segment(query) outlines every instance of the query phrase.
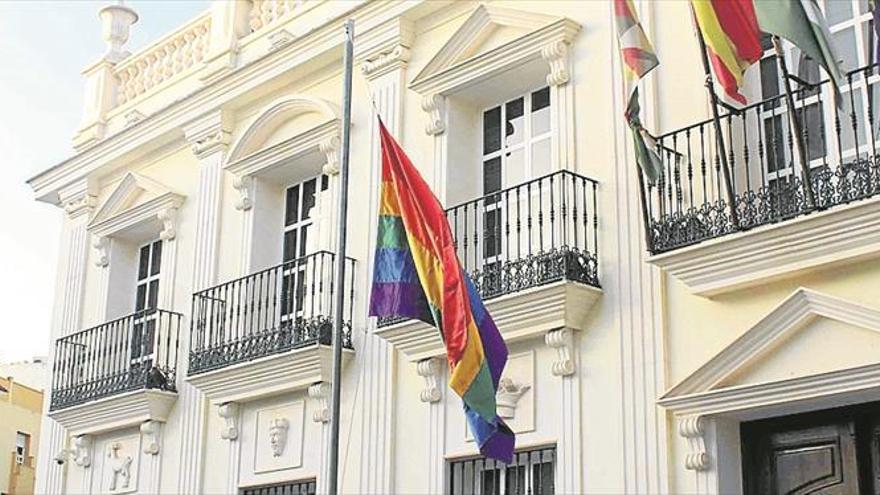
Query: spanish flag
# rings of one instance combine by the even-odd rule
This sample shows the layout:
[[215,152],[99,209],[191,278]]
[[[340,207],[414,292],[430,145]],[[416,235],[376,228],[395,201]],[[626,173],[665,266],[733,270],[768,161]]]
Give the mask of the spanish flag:
[[507,463],[512,462],[515,440],[514,434],[497,414],[495,398],[499,381],[507,360],[508,351],[505,343],[470,279],[460,265],[450,227],[443,208],[402,149],[380,121],[382,170],[377,241],[374,262],[374,272],[369,315],[380,317],[398,316],[417,319],[434,326],[439,330],[445,344],[450,373],[449,386],[462,398],[469,427],[483,455]]
[[753,0],[691,0],[691,6],[700,34],[703,38],[716,79],[729,97],[741,104],[746,104],[746,98],[738,91],[743,84],[746,69],[761,58],[763,51],[760,41],[761,34],[756,16]]

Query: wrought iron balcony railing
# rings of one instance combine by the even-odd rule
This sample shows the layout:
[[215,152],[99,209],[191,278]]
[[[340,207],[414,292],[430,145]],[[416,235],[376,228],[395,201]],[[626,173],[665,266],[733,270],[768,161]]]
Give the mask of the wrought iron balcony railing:
[[[644,179],[645,232],[649,251],[658,254],[736,232],[786,220],[877,195],[880,191],[880,166],[877,159],[878,123],[874,102],[880,94],[880,77],[876,64],[848,72],[840,101],[836,100],[829,81],[812,84],[793,79],[793,105],[801,131],[800,141],[794,133],[782,80],[763,81],[764,91],[775,96],[720,116],[721,135],[719,140],[712,120],[706,120],[658,137],[658,148],[663,158],[663,173],[653,187]],[[726,160],[730,173],[730,194],[726,185],[723,167]],[[724,143],[723,155],[718,142]]]
[[[189,374],[196,374],[318,343],[329,345],[331,340],[336,288],[334,284],[334,253],[320,251],[193,294],[193,314]],[[346,257],[346,286],[340,290],[347,291],[346,298],[348,302],[343,340],[344,346],[351,348],[350,324],[354,292],[355,260]]]
[[158,309],[147,309],[61,338],[56,341],[50,409],[55,410],[134,390],[151,389],[176,391],[177,352],[182,314]]
[[[598,244],[597,181],[569,171],[559,171],[484,196],[446,209],[446,215],[453,233],[459,258],[466,272],[470,274],[481,297],[486,300],[563,280],[568,280],[598,287]],[[403,320],[397,318],[379,320],[379,326],[386,326]]]

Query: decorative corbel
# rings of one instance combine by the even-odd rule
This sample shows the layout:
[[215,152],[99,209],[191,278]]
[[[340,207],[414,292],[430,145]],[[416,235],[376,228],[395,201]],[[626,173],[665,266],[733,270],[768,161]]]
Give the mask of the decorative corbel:
[[82,214],[89,214],[97,205],[97,197],[90,194],[82,194],[75,197],[63,201],[63,208],[70,218],[76,217]]
[[573,340],[572,331],[566,328],[550,331],[545,336],[545,343],[550,347],[556,349],[558,355],[558,359],[552,363],[552,374],[556,376],[569,376],[575,374],[575,369],[574,362],[572,358]]
[[704,435],[704,421],[702,416],[698,415],[694,415],[680,418],[678,422],[679,435],[687,440],[689,447],[689,452],[685,454],[684,464],[687,470],[702,471],[708,469],[709,465],[709,456],[706,450]]
[[233,188],[237,190],[239,194],[239,199],[235,202],[235,207],[237,210],[244,211],[251,209],[253,206],[253,201],[251,197],[251,192],[253,184],[253,178],[250,176],[235,176],[232,184]]
[[142,436],[142,449],[144,453],[154,455],[158,454],[160,449],[159,436],[161,425],[158,421],[151,420],[145,422],[140,425],[140,432]]
[[330,382],[316,382],[308,388],[308,396],[316,402],[316,409],[313,414],[313,422],[326,423],[330,420],[329,399],[331,388]]
[[191,145],[194,154],[199,158],[203,157],[226,147],[230,140],[230,133],[222,129],[216,129],[206,133],[192,141]]
[[424,131],[429,135],[438,135],[445,132],[445,96],[438,94],[425,95],[421,102],[421,108],[428,113],[429,120]]
[[239,433],[238,422],[239,424],[239,404],[234,402],[228,402],[219,406],[218,410],[218,414],[225,422],[225,423],[221,432],[221,438],[223,439],[232,441],[237,440]]
[[176,231],[175,227],[177,212],[177,208],[170,207],[162,210],[157,215],[159,220],[163,226],[159,236],[161,240],[166,241],[174,240],[176,236]]
[[339,158],[339,147],[340,141],[338,136],[332,136],[319,143],[319,151],[325,155],[325,163],[322,168],[322,173],[328,175],[335,175],[339,173],[339,166],[338,162]]
[[102,268],[109,266],[110,239],[104,236],[94,236],[92,245],[96,253],[95,265]]
[[92,460],[92,453],[93,439],[91,435],[80,435],[73,438],[74,449],[74,461],[76,465],[86,468],[90,467]]
[[502,377],[499,383],[498,389],[496,393],[496,403],[498,416],[505,419],[509,419],[514,417],[517,404],[520,399],[527,391],[531,389],[531,386],[519,383],[508,377]]
[[435,358],[430,358],[417,361],[417,374],[425,379],[425,388],[420,391],[420,399],[422,402],[431,403],[439,402],[441,398],[440,377],[440,362]]
[[550,71],[546,78],[547,84],[551,86],[560,86],[567,83],[570,79],[568,54],[569,48],[567,43],[563,41],[555,41],[542,48],[541,53],[542,58],[550,65]]

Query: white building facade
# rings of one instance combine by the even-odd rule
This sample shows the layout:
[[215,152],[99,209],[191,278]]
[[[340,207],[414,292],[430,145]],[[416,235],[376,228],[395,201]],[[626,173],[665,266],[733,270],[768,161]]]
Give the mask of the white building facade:
[[[136,54],[125,51],[128,34],[142,20],[128,6],[108,6],[99,13],[108,51],[86,70],[86,105],[72,157],[29,180],[37,199],[59,205],[65,215],[52,330],[52,382],[42,433],[38,493],[320,493],[326,490],[329,433],[330,341],[335,295],[344,291],[345,336],[339,484],[346,493],[765,493],[799,486],[868,491],[878,476],[870,468],[878,453],[874,401],[880,399],[880,287],[878,202],[876,82],[868,11],[861,0],[822,3],[850,76],[838,106],[813,66],[790,47],[785,57],[800,79],[794,101],[804,140],[795,139],[772,52],[750,72],[746,92],[754,106],[723,113],[719,130],[711,123],[698,50],[686,2],[636,2],[662,64],[643,85],[644,123],[658,132],[665,172],[655,186],[640,182],[626,125],[613,8],[611,2],[238,0],[214,2],[208,10]],[[367,318],[375,240],[380,166],[377,115],[382,117],[445,206],[464,263],[511,349],[498,397],[499,411],[517,434],[517,456],[506,467],[481,458],[466,428],[460,399],[448,390],[443,344],[436,330],[420,323]],[[345,287],[334,286],[342,66],[342,25],[347,18],[356,22],[354,95]],[[753,466],[775,462],[770,474]]]

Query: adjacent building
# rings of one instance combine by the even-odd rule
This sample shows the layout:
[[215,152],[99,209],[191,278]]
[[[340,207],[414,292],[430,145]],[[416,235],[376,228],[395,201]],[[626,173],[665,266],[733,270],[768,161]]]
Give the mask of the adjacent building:
[[[71,157],[29,180],[37,199],[57,205],[65,215],[52,327],[52,380],[45,411],[36,489],[37,493],[319,493],[326,490],[330,375],[329,338],[337,293],[344,293],[345,342],[339,484],[346,493],[762,493],[829,488],[845,494],[875,490],[880,448],[880,225],[877,92],[870,13],[864,0],[820,1],[848,76],[837,98],[817,66],[790,46],[784,52],[794,91],[790,100],[769,39],[765,58],[747,73],[748,107],[722,107],[714,122],[687,2],[635,2],[662,63],[642,84],[643,123],[657,134],[664,171],[654,184],[639,176],[623,114],[625,107],[613,6],[599,1],[432,1],[222,0],[136,54],[125,50],[130,30],[148,21],[127,6],[111,5],[99,11],[107,51],[85,70],[86,104]],[[379,185],[378,114],[398,138],[446,208],[460,256],[509,345],[510,357],[497,398],[500,413],[518,434],[518,453],[510,466],[482,459],[466,429],[459,399],[445,387],[448,373],[438,332],[418,322],[367,318]],[[356,21],[351,183],[345,285],[333,284],[338,187],[343,22]]]
[[42,416],[43,392],[17,382],[11,377],[0,377],[0,468],[0,493],[7,495],[24,495],[34,493],[35,472]]

